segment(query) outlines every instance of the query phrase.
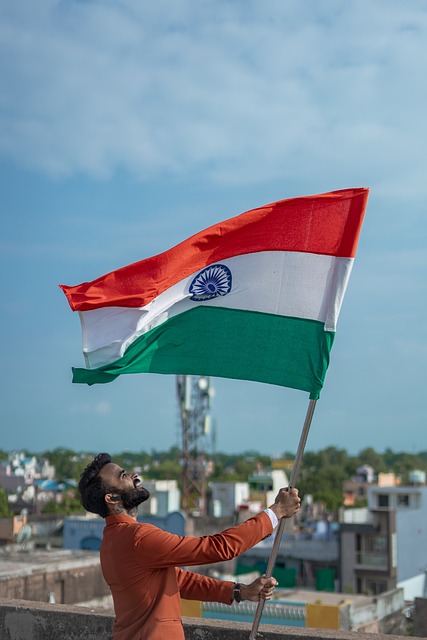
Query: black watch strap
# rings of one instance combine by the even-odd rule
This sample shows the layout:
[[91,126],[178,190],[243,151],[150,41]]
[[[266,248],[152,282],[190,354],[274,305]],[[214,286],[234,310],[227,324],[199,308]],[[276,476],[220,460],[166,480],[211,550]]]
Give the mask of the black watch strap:
[[241,584],[239,583],[235,583],[233,589],[233,600],[237,603],[239,604],[240,603],[242,599],[241,592]]

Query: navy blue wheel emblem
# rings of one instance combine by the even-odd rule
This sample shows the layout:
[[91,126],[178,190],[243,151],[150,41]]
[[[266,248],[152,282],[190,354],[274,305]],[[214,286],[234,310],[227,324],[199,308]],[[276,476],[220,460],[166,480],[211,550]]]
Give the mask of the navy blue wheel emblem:
[[230,270],[227,266],[220,264],[215,264],[204,269],[194,278],[189,287],[190,299],[196,301],[203,301],[210,300],[219,296],[224,296],[231,291],[232,281],[232,275]]

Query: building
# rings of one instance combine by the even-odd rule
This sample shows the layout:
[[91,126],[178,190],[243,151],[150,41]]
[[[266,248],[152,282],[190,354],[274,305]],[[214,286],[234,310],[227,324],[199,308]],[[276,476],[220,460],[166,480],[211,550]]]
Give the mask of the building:
[[[54,483],[55,469],[45,458],[38,458],[35,456],[28,456],[22,452],[14,452],[9,455],[8,461],[0,461],[0,486],[5,490],[8,495],[9,506],[12,512],[16,514],[38,513],[37,505],[38,499],[41,503],[46,496],[43,488],[39,488],[43,482]],[[50,499],[58,493],[49,496],[45,499]]]
[[[279,548],[275,565],[274,575],[282,588],[307,588],[322,591],[339,591],[339,557],[340,549],[338,533],[327,526],[320,527],[312,532],[288,533],[284,534]],[[242,574],[257,570],[261,573],[265,572],[274,542],[274,534],[243,554],[237,559],[236,573]]]
[[375,508],[384,513],[394,512],[396,535],[392,544],[397,557],[397,586],[403,588],[405,593],[405,599],[412,600],[416,597],[426,597],[427,547],[427,488],[425,484],[388,487],[372,487],[368,495],[368,508]]
[[168,513],[180,510],[181,494],[176,480],[144,480],[144,485],[150,493],[150,499],[140,505],[138,510],[140,515],[148,515],[157,516],[162,518],[166,517]]
[[211,496],[212,512],[215,517],[228,516],[234,515],[239,508],[248,503],[250,497],[249,484],[245,482],[210,482]]
[[[98,516],[86,515],[88,516],[69,516],[64,518],[63,531],[63,548],[69,550],[83,550],[98,551],[100,548],[105,524],[105,520]],[[179,512],[171,512],[164,517],[150,516],[138,516],[138,522],[147,522],[164,530],[179,535],[185,535],[185,516]]]
[[405,600],[412,600],[416,597],[426,597],[427,547],[427,486],[414,484],[403,486],[387,486],[371,485],[367,492],[368,508],[343,511],[341,515],[341,577],[343,589],[356,593],[378,594],[397,587],[403,588]]
[[375,509],[362,508],[344,511],[341,516],[342,520],[340,525],[341,537],[341,558],[340,556],[342,590],[349,593],[368,594],[379,594],[395,588],[397,583],[396,525],[395,511],[379,511]]
[[269,470],[260,470],[248,478],[251,495],[251,499],[260,502],[262,506],[267,506],[273,503],[278,492],[282,488],[288,486],[289,483],[287,475],[283,469],[273,469]]
[[13,472],[11,464],[9,461],[0,461],[0,485],[8,494],[20,492],[24,490],[25,486],[25,479],[21,476],[16,476]]

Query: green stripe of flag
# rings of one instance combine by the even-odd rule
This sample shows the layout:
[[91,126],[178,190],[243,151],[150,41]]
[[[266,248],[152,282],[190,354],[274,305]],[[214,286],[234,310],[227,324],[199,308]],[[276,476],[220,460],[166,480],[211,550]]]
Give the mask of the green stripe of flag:
[[323,386],[335,333],[324,330],[323,322],[215,307],[198,307],[168,320],[159,326],[141,336],[127,349],[124,356],[112,363],[93,370],[73,368],[73,382],[92,384],[110,382],[123,373],[148,373],[201,375],[252,380],[294,388],[309,392],[313,399],[317,399]]

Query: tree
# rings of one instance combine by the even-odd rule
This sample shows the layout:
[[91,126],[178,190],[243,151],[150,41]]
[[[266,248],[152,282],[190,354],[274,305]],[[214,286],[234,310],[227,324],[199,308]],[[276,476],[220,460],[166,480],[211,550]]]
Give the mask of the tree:
[[70,449],[59,447],[55,449],[46,451],[41,455],[44,457],[55,467],[55,477],[60,482],[71,479],[78,480],[83,469],[93,458],[92,454],[80,454]]
[[354,463],[345,450],[336,449],[335,447],[329,447],[319,452],[306,452],[302,462],[300,476],[297,482],[298,487],[302,496],[309,494],[312,495],[314,500],[323,502],[328,510],[335,511],[343,504],[342,493],[343,482],[350,477],[354,468]]
[[54,500],[51,500],[46,503],[42,511],[43,514],[65,514],[69,515],[73,513],[80,513],[84,510],[78,498],[69,496],[63,496],[62,501],[58,503]]
[[360,451],[357,457],[359,462],[358,466],[367,465],[371,466],[374,470],[376,474],[381,472],[385,472],[388,470],[387,465],[382,455],[375,451],[371,446]]
[[150,470],[145,473],[143,477],[158,480],[166,480],[175,479],[180,480],[182,473],[182,468],[180,464],[179,460],[165,460],[158,463],[155,467],[151,467]]
[[12,513],[9,508],[8,497],[6,492],[1,486],[0,489],[0,517],[8,517],[12,516]]

